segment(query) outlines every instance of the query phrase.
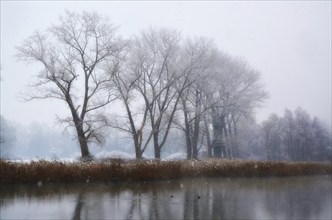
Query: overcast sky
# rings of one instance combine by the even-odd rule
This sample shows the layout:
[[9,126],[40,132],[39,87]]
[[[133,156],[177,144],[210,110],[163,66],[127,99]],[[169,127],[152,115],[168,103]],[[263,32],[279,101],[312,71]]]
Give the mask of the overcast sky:
[[263,81],[270,96],[264,107],[257,111],[257,120],[261,121],[267,118],[270,113],[276,113],[282,115],[286,107],[292,110],[299,106],[307,110],[310,115],[315,115],[331,126],[331,1],[299,1],[291,2],[287,1],[227,2],[222,1],[202,2],[195,1],[191,2],[152,2],[148,1],[142,2],[137,1],[125,2],[104,2],[74,1],[70,2],[52,1],[1,1],[1,114],[7,119],[27,125],[34,121],[52,125],[55,121],[55,115],[70,115],[68,110],[61,102],[52,100],[36,101],[26,103],[20,102],[18,97],[28,83],[33,81],[33,76],[38,70],[36,66],[18,62],[14,56],[16,52],[15,47],[20,45],[24,39],[31,35],[36,30],[43,31],[52,24],[57,23],[58,17],[66,10],[81,12],[82,10],[93,11],[109,16],[113,23],[119,27],[119,31],[124,37],[128,37],[150,26],[170,27],[180,30],[183,36],[202,36],[214,39],[219,48],[235,56],[244,56],[252,66],[261,72]]

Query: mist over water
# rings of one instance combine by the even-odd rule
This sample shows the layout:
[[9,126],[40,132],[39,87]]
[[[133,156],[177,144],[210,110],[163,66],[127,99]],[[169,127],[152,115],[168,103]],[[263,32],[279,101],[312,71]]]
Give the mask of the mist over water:
[[245,219],[331,219],[331,176],[318,176],[313,177],[256,178],[202,178],[133,183],[95,184],[47,185],[42,184],[30,185],[2,186],[0,190],[1,199],[0,206],[0,215],[1,219],[118,219]]

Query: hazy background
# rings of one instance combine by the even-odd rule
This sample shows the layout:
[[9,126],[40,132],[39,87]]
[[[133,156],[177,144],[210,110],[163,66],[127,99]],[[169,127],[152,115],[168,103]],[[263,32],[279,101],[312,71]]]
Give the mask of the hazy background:
[[293,111],[298,105],[307,110],[309,114],[317,116],[329,126],[331,126],[331,1],[257,2],[143,2],[136,1],[126,2],[102,2],[76,1],[71,2],[53,1],[42,2],[16,1],[1,1],[1,114],[8,120],[29,126],[34,122],[47,124],[52,130],[55,125],[55,115],[66,116],[69,112],[62,102],[51,100],[35,101],[27,103],[20,102],[18,97],[28,83],[33,81],[33,76],[40,69],[35,64],[27,66],[25,63],[17,62],[14,56],[16,52],[15,47],[20,45],[24,39],[31,35],[36,30],[43,31],[52,24],[57,22],[58,18],[66,9],[72,11],[93,10],[104,15],[108,15],[115,25],[119,26],[119,33],[126,37],[130,36],[149,26],[158,26],[174,28],[180,30],[184,36],[204,36],[214,39],[218,47],[233,55],[245,57],[251,65],[262,73],[263,81],[266,85],[266,89],[270,94],[270,98],[263,108],[257,111],[257,118],[259,122],[267,118],[269,114],[273,112],[282,115],[286,106]]

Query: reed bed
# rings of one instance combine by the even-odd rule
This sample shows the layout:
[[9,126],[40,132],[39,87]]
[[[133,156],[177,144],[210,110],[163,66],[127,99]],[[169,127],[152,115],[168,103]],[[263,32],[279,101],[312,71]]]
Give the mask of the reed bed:
[[260,177],[279,176],[320,175],[331,175],[332,170],[331,163],[297,162],[263,161],[233,160],[225,159],[210,159],[206,160],[193,160],[171,161],[133,161],[111,160],[95,162],[76,162],[72,163],[43,161],[36,161],[28,163],[8,162],[10,161],[0,160],[0,181],[2,184],[21,183],[43,183],[47,182],[54,183],[95,182],[134,181],[146,181],[170,179],[176,179],[184,177]]

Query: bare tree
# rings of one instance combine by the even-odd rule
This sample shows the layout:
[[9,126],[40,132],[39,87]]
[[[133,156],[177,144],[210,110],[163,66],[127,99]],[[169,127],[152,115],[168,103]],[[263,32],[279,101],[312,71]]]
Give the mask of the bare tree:
[[232,63],[229,74],[232,80],[228,84],[232,85],[227,89],[229,92],[229,100],[228,114],[226,118],[226,125],[225,134],[227,134],[227,144],[231,151],[232,156],[237,156],[239,152],[238,151],[238,145],[237,141],[238,137],[238,122],[243,118],[252,118],[253,112],[255,108],[260,107],[263,102],[268,98],[268,93],[264,90],[263,86],[260,81],[260,73],[254,69],[242,58],[235,58]]
[[228,100],[229,94],[224,88],[228,82],[227,75],[228,77],[227,67],[229,67],[230,57],[222,52],[218,52],[217,56],[216,54],[217,60],[214,69],[211,73],[211,75],[203,88],[204,93],[206,97],[206,101],[205,105],[209,107],[209,116],[204,118],[205,122],[205,130],[209,135],[208,123],[207,125],[208,117],[210,119],[212,126],[213,135],[211,143],[207,145],[209,145],[210,149],[207,151],[211,153],[211,148],[213,148],[214,152],[214,156],[219,157],[226,154],[226,150],[224,142],[223,132],[225,127],[225,119],[227,115]]
[[[121,74],[113,74],[113,82],[121,100],[125,107],[126,111],[126,125],[117,121],[113,121],[110,125],[123,131],[130,133],[133,139],[137,158],[141,158],[142,154],[151,140],[153,140],[154,149],[156,158],[160,158],[160,151],[166,140],[174,115],[178,100],[174,105],[174,99],[177,95],[177,91],[173,86],[179,77],[174,67],[178,54],[179,46],[179,34],[174,30],[152,28],[143,31],[132,39],[128,52],[126,62]],[[131,106],[136,104],[136,109]],[[160,142],[161,135],[164,135]],[[149,129],[145,126],[149,124]],[[145,136],[147,139],[143,140]]]
[[293,160],[295,159],[296,151],[295,139],[296,135],[295,122],[293,114],[293,112],[288,109],[285,109],[284,114],[283,121],[283,125],[284,127],[282,137],[283,135],[283,141],[287,149],[287,153],[290,159]]
[[172,125],[173,121],[181,95],[186,86],[187,86],[188,76],[180,73],[178,62],[179,58],[180,44],[180,36],[178,32],[168,29],[156,29],[150,28],[149,30],[141,32],[141,35],[135,39],[135,56],[138,58],[134,64],[133,68],[136,74],[140,76],[134,86],[145,104],[145,107],[148,111],[149,124],[151,128],[154,150],[155,154],[155,158],[160,158],[161,150],[165,143]]
[[185,43],[182,50],[180,62],[181,68],[181,74],[187,78],[187,85],[181,96],[181,108],[183,112],[183,123],[178,123],[178,126],[184,131],[185,135],[187,154],[188,159],[198,157],[199,143],[204,137],[205,132],[202,132],[201,126],[203,114],[205,114],[210,106],[207,105],[205,95],[202,89],[207,86],[207,82],[206,78],[210,76],[214,66],[215,58],[216,48],[212,41],[204,38],[197,38],[193,40],[189,39]]
[[262,127],[264,139],[265,144],[267,152],[267,156],[269,160],[280,160],[281,158],[281,140],[282,120],[275,114],[271,114],[268,119],[262,123]]
[[314,143],[312,129],[312,121],[310,115],[303,109],[299,107],[294,111],[295,129],[295,133],[296,133],[294,146],[295,148],[295,160],[307,160],[309,159],[313,149],[312,150]]
[[206,93],[209,101],[219,103],[211,106],[211,115],[213,131],[213,140],[214,146],[218,148],[216,156],[233,156],[233,151],[232,147],[237,146],[230,140],[236,138],[237,130],[237,123],[240,117],[245,117],[250,116],[252,110],[260,105],[268,96],[260,82],[260,73],[250,67],[244,59],[230,57],[230,56],[220,53],[218,66],[213,77],[209,88]]
[[129,48],[127,58],[122,70],[115,74],[113,74],[113,83],[116,90],[119,98],[123,104],[125,108],[126,115],[126,119],[124,123],[118,122],[120,121],[116,119],[109,123],[108,123],[110,127],[116,128],[122,131],[130,134],[133,140],[135,150],[135,154],[137,159],[142,159],[142,156],[148,145],[152,137],[152,131],[148,132],[148,137],[145,141],[143,136],[146,130],[145,127],[147,121],[149,109],[152,105],[147,102],[146,101],[140,109],[136,107],[141,104],[140,96],[137,93],[137,84],[142,76],[142,72],[137,69],[140,65],[139,63],[143,62],[148,54],[145,53],[139,54],[136,53],[137,51],[135,47],[139,46],[139,42],[132,42]]
[[[99,132],[102,130],[104,119],[99,110],[111,102],[116,98],[108,86],[111,80],[111,75],[117,72],[120,60],[120,56],[124,48],[124,44],[120,38],[116,37],[116,30],[108,19],[96,13],[92,13],[84,12],[81,14],[66,12],[65,15],[60,17],[59,24],[51,26],[44,34],[36,33],[26,40],[21,47],[18,47],[18,58],[25,61],[34,62],[41,64],[43,68],[37,76],[37,81],[32,86],[37,89],[27,95],[26,100],[54,98],[64,101],[68,106],[72,116],[62,120],[70,125],[75,127],[83,159],[90,158],[88,143],[92,141],[101,144],[103,143],[103,135]],[[106,67],[112,70],[110,74],[105,71]]]

